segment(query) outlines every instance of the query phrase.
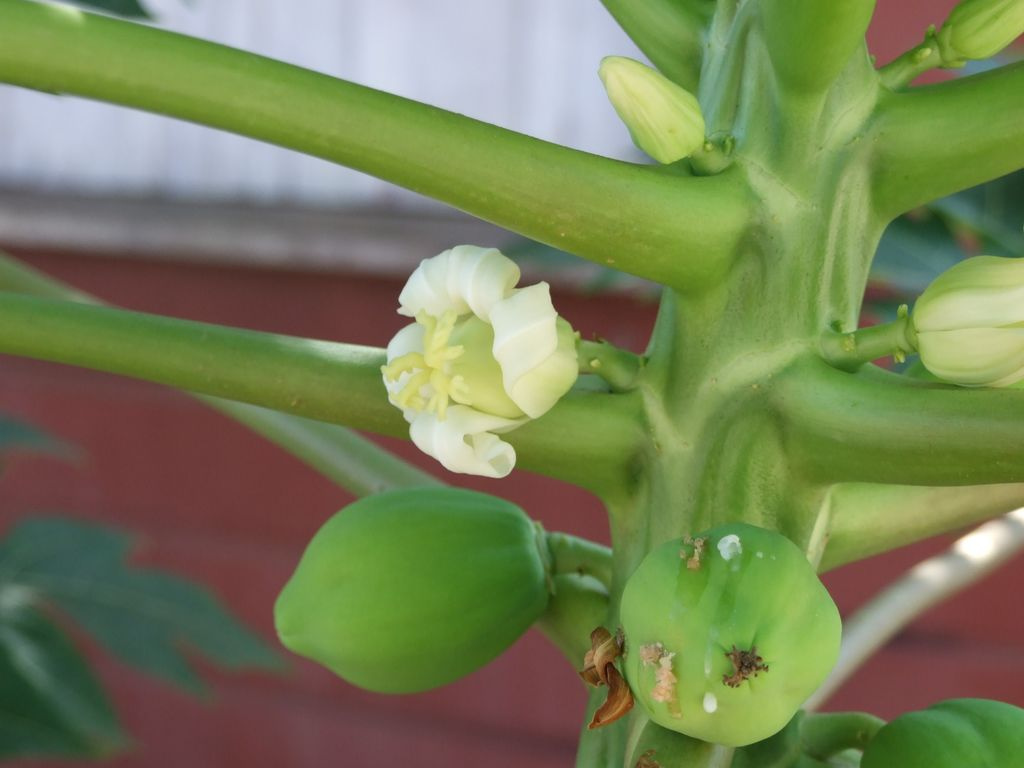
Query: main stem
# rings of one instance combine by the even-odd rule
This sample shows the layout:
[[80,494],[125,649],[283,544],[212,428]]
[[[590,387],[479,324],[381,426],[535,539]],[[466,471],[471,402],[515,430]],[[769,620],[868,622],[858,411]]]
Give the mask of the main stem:
[[644,404],[647,439],[626,499],[611,505],[614,569],[610,592],[609,629],[618,626],[617,608],[625,582],[648,551],[665,541],[738,520],[785,532],[816,565],[824,553],[829,523],[829,487],[796,471],[787,460],[786,425],[774,402],[777,378],[803,361],[819,359],[822,334],[855,331],[871,258],[885,224],[872,210],[867,143],[856,140],[871,116],[878,91],[877,78],[864,56],[854,56],[826,93],[779,91],[750,3],[735,16],[731,34],[745,41],[743,45],[714,45],[707,49],[702,80],[716,84],[714,91],[702,92],[707,124],[736,136],[735,162],[728,172],[741,176],[759,200],[746,241],[732,253],[729,273],[715,286],[696,295],[666,289],[644,366],[638,371],[634,389]]

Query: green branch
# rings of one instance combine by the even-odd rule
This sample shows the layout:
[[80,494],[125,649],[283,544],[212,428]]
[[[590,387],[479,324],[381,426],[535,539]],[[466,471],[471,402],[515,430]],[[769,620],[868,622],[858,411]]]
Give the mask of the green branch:
[[785,423],[786,447],[791,461],[811,478],[826,482],[868,482],[913,485],[967,485],[1024,481],[1024,392],[1015,390],[969,389],[912,380],[868,366],[854,374],[841,372],[816,359],[795,365],[777,378],[772,395]]
[[910,85],[913,81],[926,72],[942,66],[943,62],[939,50],[939,46],[933,26],[926,32],[924,41],[901,55],[878,70],[880,80],[883,86],[891,90],[900,90]]
[[0,352],[79,366],[159,383],[196,393],[237,400],[314,419],[331,421],[398,437],[407,431],[400,412],[388,403],[379,371],[385,356],[381,349],[258,332],[111,308],[48,300],[13,294],[0,294]]
[[837,486],[832,492],[830,525],[827,545],[819,568],[823,571],[901,547],[929,537],[958,530],[1008,512],[1024,504],[1024,483],[952,487],[929,487],[851,483]]
[[863,750],[885,722],[871,714],[859,712],[837,712],[839,713],[807,714],[800,723],[800,739],[802,748],[805,754],[817,760],[824,761],[848,749]]
[[[198,395],[200,401],[243,424],[298,458],[346,490],[360,496],[393,488],[420,486],[439,483],[437,479],[408,463],[356,433],[339,425],[307,419],[235,401]],[[98,300],[27,266],[0,251],[0,290],[27,294],[38,297],[100,305]]]
[[913,331],[905,305],[901,305],[898,320],[892,322],[865,327],[852,332],[844,333],[829,331],[820,338],[820,351],[824,359],[831,365],[841,370],[853,372],[862,366],[880,358],[892,357],[898,362],[903,362],[908,354],[916,354],[916,345],[911,342]]
[[79,95],[176,117],[284,146],[357,169],[437,199],[499,225],[596,262],[659,281],[685,286],[718,276],[747,225],[746,197],[738,177],[682,178],[653,167],[620,162],[555,145],[430,106],[235,49],[144,26],[26,0],[0,2],[0,81],[48,92]]
[[610,588],[613,578],[613,562],[611,550],[607,547],[585,539],[559,532],[550,532],[545,535],[552,565],[552,572],[557,575],[564,574],[574,574],[578,576],[586,576],[596,579],[606,590]]
[[760,3],[765,32],[765,39],[772,63],[784,86],[799,92],[823,92],[829,88],[855,55],[866,57],[864,37],[875,6],[874,0],[764,0]]
[[876,144],[873,183],[877,207],[890,218],[924,203],[993,179],[1024,167],[1024,62],[977,75],[888,95],[880,101],[873,127],[873,140]]
[[647,0],[641,3],[634,0],[602,0],[603,5],[637,46],[663,74],[690,91],[696,92],[701,65],[704,31],[714,11],[715,3],[711,0]]
[[[240,401],[316,420],[332,422],[387,435],[406,436],[408,428],[399,411],[388,403],[380,373],[384,357],[383,349],[257,332],[102,307],[0,293],[0,352],[85,367],[163,384],[195,393]],[[628,465],[641,438],[636,396],[581,392],[568,395],[542,419],[522,426],[507,438],[519,454],[519,466],[571,482],[600,493],[621,489],[628,480]],[[572,440],[573,450],[566,450],[567,440]]]
[[545,612],[537,622],[536,626],[563,654],[568,662],[576,669],[582,667],[585,654],[591,647],[590,634],[593,629],[607,622],[609,599],[607,591],[596,579],[575,574],[556,574],[553,578],[554,591]]

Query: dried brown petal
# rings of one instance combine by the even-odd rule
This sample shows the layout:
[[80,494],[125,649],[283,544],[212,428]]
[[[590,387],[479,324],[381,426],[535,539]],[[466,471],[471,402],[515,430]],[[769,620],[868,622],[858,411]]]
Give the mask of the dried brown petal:
[[583,669],[578,672],[583,680],[592,686],[607,685],[609,690],[606,700],[595,713],[589,727],[593,729],[612,722],[627,713],[633,707],[633,699],[630,689],[614,664],[615,659],[622,654],[624,640],[620,631],[614,637],[605,627],[598,627],[591,634],[592,648],[585,653]]
[[607,725],[624,716],[632,709],[634,702],[632,694],[625,680],[613,665],[609,665],[606,669],[606,677],[609,690],[608,695],[604,703],[596,710],[588,728],[593,729]]

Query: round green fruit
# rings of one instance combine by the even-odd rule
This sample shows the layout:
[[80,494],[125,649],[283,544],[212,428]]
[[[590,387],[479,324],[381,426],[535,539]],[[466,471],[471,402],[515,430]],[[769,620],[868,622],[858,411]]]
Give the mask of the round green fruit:
[[1024,709],[1003,702],[978,699],[959,699],[941,702],[924,710],[907,713],[890,722],[880,730],[867,747],[862,758],[862,768],[1008,768],[1017,768],[1024,764]]
[[741,746],[765,739],[783,728],[806,699],[824,680],[837,660],[842,626],[836,607],[803,553],[783,535],[746,524],[729,524],[685,540],[673,540],[650,552],[626,583],[621,605],[621,619],[626,641],[624,673],[634,695],[651,719],[664,727],[705,741],[731,746]]
[[280,640],[288,649],[321,663],[352,684],[377,692],[397,693],[417,692],[447,684],[485,665],[511,645],[543,613],[549,597],[544,532],[517,506],[492,496],[465,490],[423,488],[383,493],[360,499],[334,516],[316,533],[275,605],[275,623]]

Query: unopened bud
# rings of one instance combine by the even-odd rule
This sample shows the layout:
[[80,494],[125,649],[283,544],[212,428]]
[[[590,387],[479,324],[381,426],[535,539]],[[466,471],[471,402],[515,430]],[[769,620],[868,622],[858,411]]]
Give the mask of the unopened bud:
[[968,60],[986,59],[998,53],[1024,33],[1024,2],[1020,0],[963,0],[954,8],[938,33],[938,39],[944,62],[949,66],[961,66]]
[[613,107],[628,129],[635,145],[660,163],[672,163],[688,156],[703,145],[705,137],[705,123],[699,103],[694,95],[653,69],[635,60],[618,56],[608,56],[601,61],[599,73]]
[[911,318],[912,332],[923,364],[933,374],[943,380],[963,386],[1007,387],[1024,378],[1024,259],[978,256],[959,263],[936,278],[916,302]]

